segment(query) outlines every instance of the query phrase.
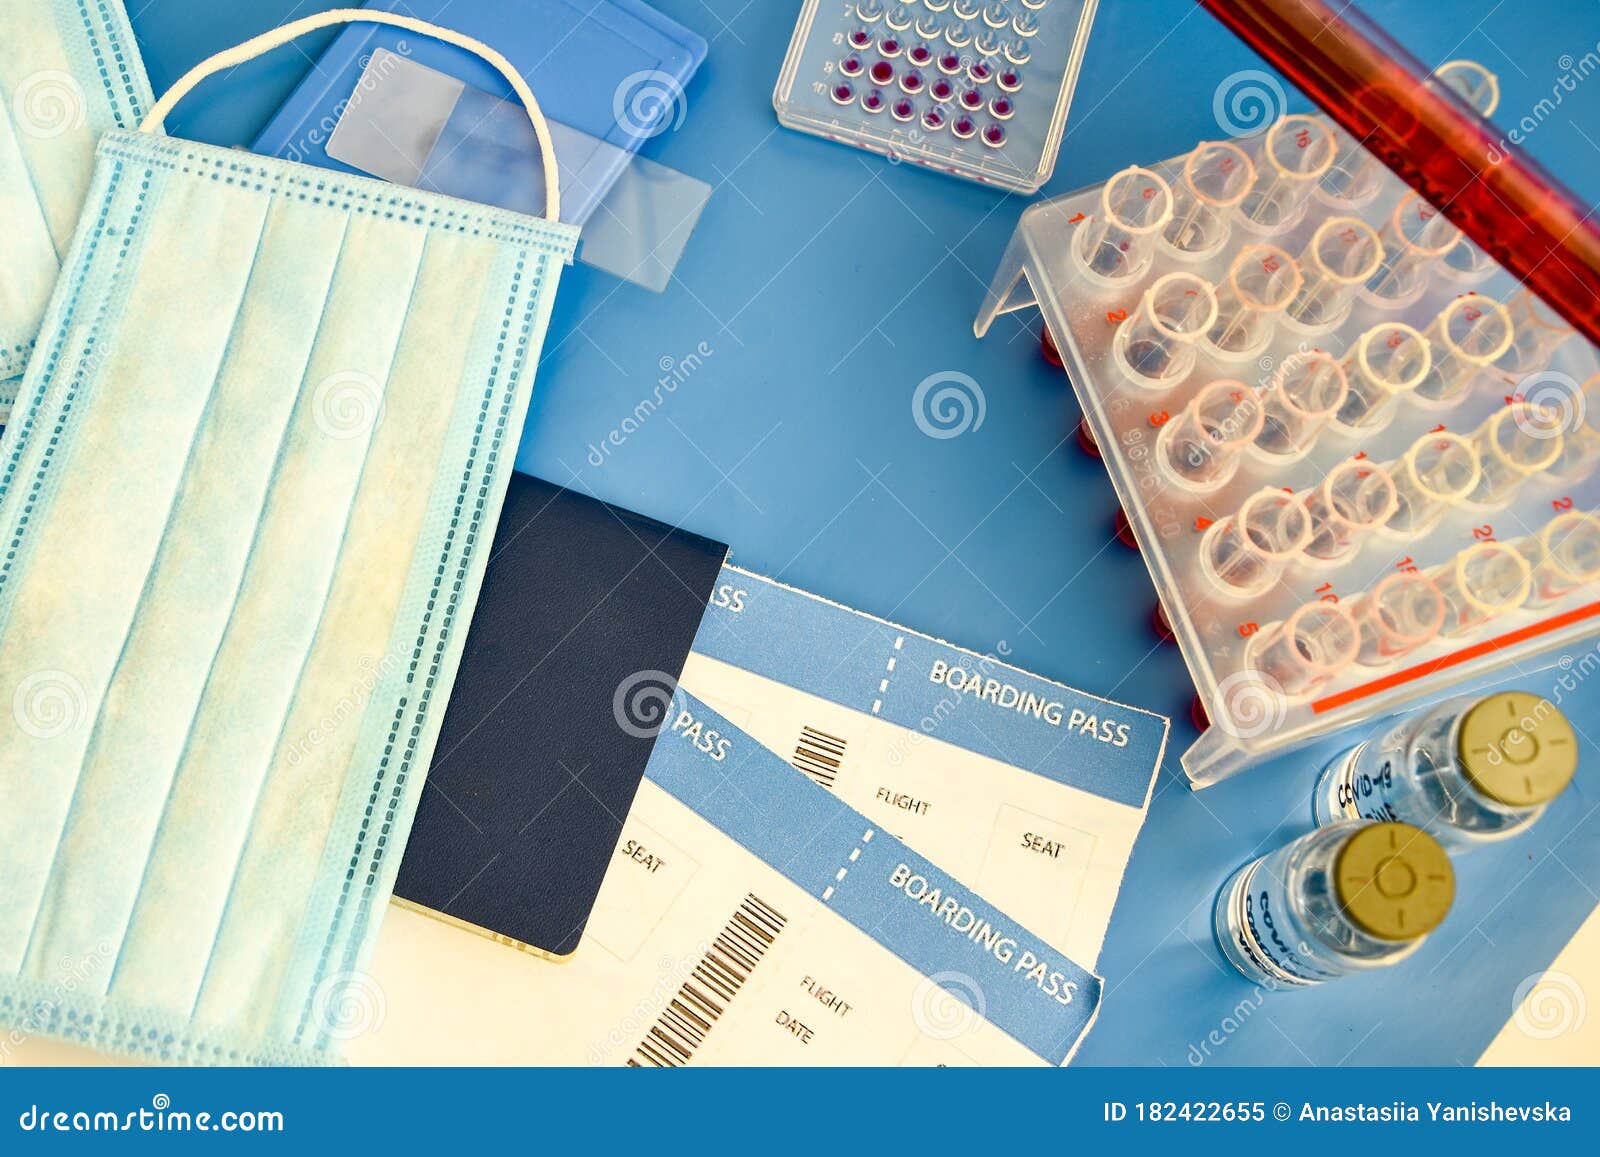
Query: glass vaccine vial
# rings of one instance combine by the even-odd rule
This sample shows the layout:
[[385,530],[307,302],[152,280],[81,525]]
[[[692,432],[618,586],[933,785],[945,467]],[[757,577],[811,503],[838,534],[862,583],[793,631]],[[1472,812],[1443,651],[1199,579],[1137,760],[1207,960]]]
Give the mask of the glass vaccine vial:
[[1578,747],[1572,725],[1550,701],[1529,693],[1513,691],[1481,697],[1458,697],[1416,714],[1335,758],[1324,769],[1313,797],[1314,820],[1321,826],[1351,819],[1402,821],[1426,830],[1455,851],[1515,835],[1530,826],[1571,781],[1577,768]]
[[1215,933],[1222,953],[1244,977],[1270,989],[1304,987],[1396,963],[1413,953],[1447,914],[1454,898],[1455,878],[1448,856],[1435,838],[1408,824],[1347,821],[1316,830],[1237,870],[1219,891],[1214,914]]

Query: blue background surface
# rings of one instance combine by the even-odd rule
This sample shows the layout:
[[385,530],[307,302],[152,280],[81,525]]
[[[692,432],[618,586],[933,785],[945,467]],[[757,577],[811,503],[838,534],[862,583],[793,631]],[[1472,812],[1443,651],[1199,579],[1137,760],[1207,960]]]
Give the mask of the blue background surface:
[[[1076,406],[1066,382],[1037,356],[1030,318],[1005,318],[983,344],[969,330],[989,278],[1027,201],[779,129],[769,102],[799,0],[658,0],[657,6],[710,40],[710,57],[687,93],[688,117],[644,154],[714,184],[715,193],[669,292],[656,296],[579,266],[563,282],[519,466],[732,544],[739,564],[986,653],[1004,644],[1021,667],[1174,716],[1174,740],[1100,965],[1108,980],[1103,1014],[1079,1057],[1087,1063],[1471,1063],[1510,1014],[1518,983],[1547,965],[1600,899],[1600,753],[1587,737],[1580,779],[1530,836],[1461,861],[1458,911],[1405,968],[1296,994],[1262,996],[1225,971],[1209,939],[1213,889],[1235,865],[1304,831],[1313,771],[1340,743],[1332,740],[1198,795],[1187,790],[1176,757],[1192,740],[1189,680],[1176,649],[1158,644],[1147,623],[1153,596],[1141,561],[1110,538],[1115,501],[1101,466],[1075,449]],[[1219,133],[1210,108],[1219,81],[1259,62],[1188,0],[1103,0],[1050,196],[1098,181],[1125,165],[1168,157]],[[1425,61],[1478,58],[1501,75],[1503,127],[1533,113],[1565,69],[1600,42],[1600,7],[1590,0],[1458,0],[1451,4],[1369,0],[1364,6]],[[338,5],[289,0],[128,0],[157,92],[201,58],[291,17]],[[250,142],[310,66],[321,45],[314,39],[205,85],[168,124],[175,134],[226,145]],[[1600,78],[1591,76],[1542,116],[1526,147],[1592,205],[1600,198]],[[926,438],[914,423],[910,396],[924,376],[950,369],[981,382],[988,410],[982,427],[951,441]],[[703,346],[711,351],[624,444],[590,456],[674,367]],[[1600,735],[1594,689],[1581,687],[1569,711],[1585,736]],[[1514,681],[1548,694],[1555,675],[1542,671]]]

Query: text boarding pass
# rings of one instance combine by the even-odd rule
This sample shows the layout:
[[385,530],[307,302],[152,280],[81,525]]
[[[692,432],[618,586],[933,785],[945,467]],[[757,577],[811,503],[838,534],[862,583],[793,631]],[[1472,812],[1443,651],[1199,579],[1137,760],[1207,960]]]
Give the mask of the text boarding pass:
[[1160,716],[1092,696],[725,564],[680,684],[868,818],[993,899],[1074,958],[1094,967],[1164,751],[1169,724]]
[[355,1064],[526,1063],[570,1065],[1058,1065],[1068,1060],[1097,1013],[1101,981],[1041,937],[810,780],[681,688],[667,709],[666,720],[579,952],[563,963],[535,958],[408,910],[394,910],[381,936],[370,981],[386,1015],[367,1018],[348,1045]]

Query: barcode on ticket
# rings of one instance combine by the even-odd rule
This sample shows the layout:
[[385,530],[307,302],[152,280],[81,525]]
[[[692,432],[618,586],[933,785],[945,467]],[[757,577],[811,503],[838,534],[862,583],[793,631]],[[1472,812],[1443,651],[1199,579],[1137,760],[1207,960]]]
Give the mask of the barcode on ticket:
[[687,1063],[751,975],[786,924],[786,918],[753,894],[748,894],[648,1032],[627,1063],[631,1066],[676,1067]]
[[804,726],[792,762],[794,766],[825,788],[832,789],[841,768],[847,745],[846,740],[811,727]]

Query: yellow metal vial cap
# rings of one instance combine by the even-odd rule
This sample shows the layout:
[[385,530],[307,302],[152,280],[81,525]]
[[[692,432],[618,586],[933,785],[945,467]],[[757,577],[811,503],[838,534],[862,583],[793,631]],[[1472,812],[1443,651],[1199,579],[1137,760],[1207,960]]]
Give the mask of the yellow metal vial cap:
[[1470,782],[1487,797],[1502,804],[1522,808],[1545,804],[1560,794],[1574,777],[1578,760],[1578,747],[1573,729],[1562,713],[1549,701],[1531,693],[1513,691],[1491,695],[1472,707],[1461,720],[1457,752]]
[[1356,830],[1339,849],[1334,868],[1336,897],[1344,912],[1364,932],[1381,940],[1403,942],[1418,939],[1434,929],[1449,913],[1456,887],[1452,864],[1437,840],[1419,829],[1406,823],[1373,823]]

